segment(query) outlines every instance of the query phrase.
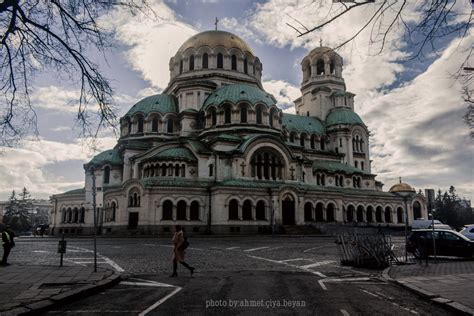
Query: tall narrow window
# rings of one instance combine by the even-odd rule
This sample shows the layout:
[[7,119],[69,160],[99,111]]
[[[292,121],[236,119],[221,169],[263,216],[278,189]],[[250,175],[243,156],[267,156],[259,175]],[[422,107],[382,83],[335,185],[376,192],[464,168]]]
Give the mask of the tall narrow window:
[[217,68],[219,68],[219,69],[223,68],[223,57],[222,53],[218,53],[217,56]]
[[211,112],[211,125],[214,126],[215,126],[217,122],[217,118],[216,111],[213,109]]
[[192,55],[190,56],[189,65],[189,70],[194,70],[194,55]]
[[325,150],[325,143],[323,138],[321,138],[320,141],[320,148],[321,150]]
[[190,210],[190,220],[199,220],[200,215],[199,212],[200,212],[199,207],[200,209],[199,203],[198,201],[194,201],[191,203]]
[[169,200],[168,200],[164,202],[162,208],[162,219],[165,220],[172,220],[173,207],[173,203]]
[[110,219],[111,221],[115,221],[116,209],[116,204],[117,203],[113,202],[111,204],[111,210]]
[[232,55],[231,58],[231,66],[232,70],[237,70],[237,59],[235,55]]
[[170,119],[168,119],[167,124],[167,132],[169,133],[173,133],[173,121],[170,117]]
[[137,129],[137,133],[143,133],[143,130],[144,120],[142,116],[139,116],[137,122],[138,124]]
[[364,170],[364,163],[362,160],[361,165],[361,170]]
[[300,146],[304,147],[305,145],[305,136],[304,134],[300,136]]
[[244,73],[247,74],[248,72],[248,62],[246,58],[244,60]]
[[158,132],[158,118],[156,117],[155,116],[152,120],[152,132]]
[[107,165],[104,169],[104,175],[103,182],[104,184],[108,184],[110,180],[110,167],[108,166]]
[[204,69],[208,69],[208,54],[206,53],[203,54],[202,64],[202,68]]
[[214,171],[214,167],[213,164],[210,164],[209,167],[209,176],[213,176]]
[[316,136],[312,135],[310,141],[310,145],[311,149],[315,149],[315,137]]
[[275,114],[273,108],[270,112],[269,119],[269,123],[270,127],[273,127],[274,125],[273,121],[274,117]]
[[239,205],[237,200],[234,199],[230,201],[228,208],[229,216],[229,220],[237,220],[239,219],[238,210]]
[[324,61],[322,60],[318,60],[316,65],[317,67],[317,75],[324,75],[325,71],[324,67],[325,65],[324,66]]
[[256,113],[256,123],[258,124],[262,124],[262,111],[261,107],[258,107]]
[[240,110],[240,114],[241,120],[240,118],[241,123],[247,123],[247,106],[243,105],[245,106],[241,106]]
[[180,75],[183,71],[183,61],[182,60],[180,62],[179,71]]
[[226,106],[224,109],[224,114],[225,122],[226,124],[230,124],[231,122],[231,110],[230,106]]

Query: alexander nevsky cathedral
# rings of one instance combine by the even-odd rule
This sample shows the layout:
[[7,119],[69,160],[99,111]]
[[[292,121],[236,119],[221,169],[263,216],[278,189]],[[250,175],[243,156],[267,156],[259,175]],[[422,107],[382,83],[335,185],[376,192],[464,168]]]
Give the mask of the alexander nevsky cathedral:
[[381,189],[383,185],[372,172],[369,151],[369,129],[354,109],[354,94],[348,91],[343,76],[343,59],[329,47],[316,47],[301,62],[302,73],[301,96],[294,101],[296,114],[283,113],[277,105],[277,99],[263,89],[261,81],[263,65],[246,42],[232,33],[216,30],[199,33],[185,41],[169,62],[170,82],[162,94],[148,96],[134,104],[120,120],[120,137],[115,147],[97,155],[85,165],[85,187],[52,196],[54,208],[50,222],[55,234],[89,234],[93,231],[94,215],[93,208],[94,192],[97,212],[97,232],[101,234],[160,234],[172,232],[175,224],[183,225],[187,233],[222,233],[226,234],[288,232],[313,228],[323,233],[363,227],[403,227],[414,219],[427,217],[426,199],[409,185],[401,182],[393,185],[388,192]]

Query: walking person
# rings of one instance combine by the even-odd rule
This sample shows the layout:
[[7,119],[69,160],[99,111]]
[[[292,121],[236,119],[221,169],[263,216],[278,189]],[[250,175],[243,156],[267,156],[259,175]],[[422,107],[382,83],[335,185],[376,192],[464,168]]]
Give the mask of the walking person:
[[14,234],[10,226],[6,226],[4,231],[1,233],[3,248],[3,257],[1,262],[0,265],[4,266],[8,266],[7,260],[11,250],[15,245],[14,240]]
[[173,259],[173,274],[169,277],[177,277],[177,272],[178,262],[180,263],[188,269],[193,277],[193,275],[195,268],[188,265],[185,261],[185,250],[189,244],[184,236],[184,233],[180,225],[175,225],[175,232],[172,239],[173,244],[174,248],[173,250],[174,254]]

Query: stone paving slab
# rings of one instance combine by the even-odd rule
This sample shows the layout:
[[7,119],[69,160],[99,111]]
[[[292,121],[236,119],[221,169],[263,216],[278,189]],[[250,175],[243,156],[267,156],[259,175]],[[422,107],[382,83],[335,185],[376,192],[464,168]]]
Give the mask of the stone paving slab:
[[461,260],[457,261],[454,260],[449,262],[441,262],[436,264],[431,261],[427,266],[423,264],[405,265],[390,267],[384,271],[383,276],[387,279],[395,282],[409,290],[436,303],[444,306],[461,314],[468,315],[474,315],[474,301],[473,297],[474,289],[474,261]]
[[33,314],[38,310],[42,310],[54,304],[92,291],[95,289],[102,288],[114,284],[120,280],[120,275],[112,270],[98,268],[96,273],[92,267],[76,266],[66,266],[62,267],[46,265],[27,265],[16,264],[0,268],[0,309],[0,315],[10,315]]

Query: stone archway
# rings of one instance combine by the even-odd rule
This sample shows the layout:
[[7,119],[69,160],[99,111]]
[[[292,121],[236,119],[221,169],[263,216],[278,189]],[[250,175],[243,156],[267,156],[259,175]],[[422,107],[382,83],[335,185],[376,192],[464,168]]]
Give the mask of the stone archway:
[[283,196],[282,203],[282,224],[285,225],[294,225],[296,224],[295,219],[295,201],[292,195],[290,194],[286,194]]

